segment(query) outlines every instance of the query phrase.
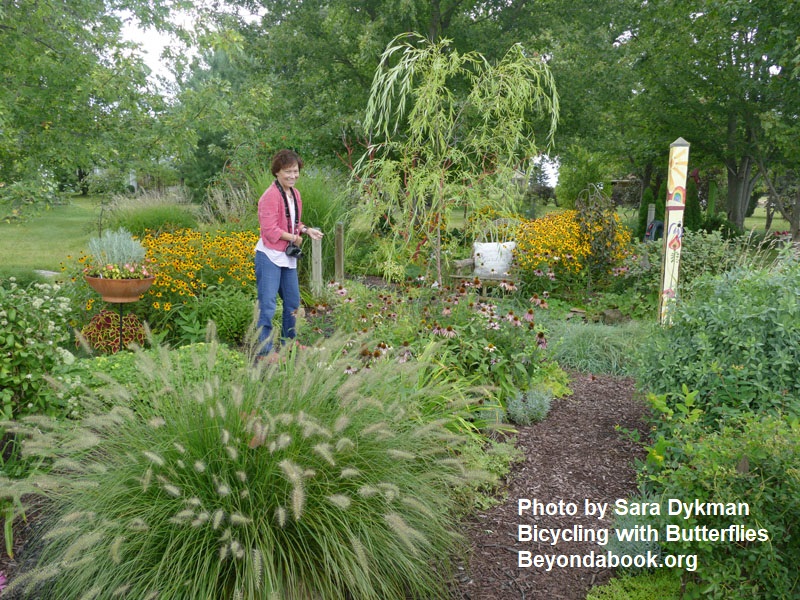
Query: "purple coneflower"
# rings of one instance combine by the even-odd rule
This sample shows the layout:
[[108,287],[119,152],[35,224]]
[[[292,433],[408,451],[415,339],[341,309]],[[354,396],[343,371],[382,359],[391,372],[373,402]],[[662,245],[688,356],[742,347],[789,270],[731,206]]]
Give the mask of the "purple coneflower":
[[547,341],[544,332],[538,332],[537,334],[537,338],[536,342],[538,347],[544,351],[547,347]]

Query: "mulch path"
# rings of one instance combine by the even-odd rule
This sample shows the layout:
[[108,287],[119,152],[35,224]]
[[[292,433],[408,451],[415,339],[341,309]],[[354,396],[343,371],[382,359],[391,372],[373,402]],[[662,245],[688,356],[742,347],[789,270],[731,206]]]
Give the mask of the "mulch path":
[[[608,515],[604,521],[582,515],[584,499],[612,503],[617,499],[632,495],[635,490],[634,458],[641,455],[641,449],[615,431],[616,424],[631,430],[643,428],[644,404],[634,398],[634,386],[632,380],[609,377],[575,374],[571,383],[572,396],[555,401],[548,417],[542,423],[519,428],[518,445],[525,453],[524,461],[515,465],[504,489],[505,501],[488,510],[471,516],[464,524],[463,532],[470,544],[472,551],[469,563],[462,566],[452,588],[452,600],[584,600],[589,589],[608,580],[613,573],[610,569],[555,568],[548,572],[543,568],[517,568],[518,549],[544,554],[586,554],[589,550],[602,551],[602,547],[587,542],[559,542],[557,546],[517,540],[517,524],[560,529],[581,525],[587,528],[609,527]],[[518,498],[537,499],[544,503],[563,501],[578,504],[578,516],[518,516]],[[37,515],[32,513],[29,524],[17,523],[14,543],[17,559],[21,558],[24,543],[29,536]],[[0,572],[12,577],[20,566],[0,549]]]
[[[548,542],[518,541],[518,524],[536,526],[540,529],[606,528],[610,526],[609,514],[615,500],[633,495],[636,489],[633,461],[637,457],[644,458],[641,448],[619,433],[614,426],[644,430],[645,405],[635,397],[633,380],[574,373],[571,384],[573,395],[554,401],[548,416],[543,422],[519,429],[517,446],[524,451],[525,457],[512,471],[504,491],[506,498],[501,504],[471,517],[464,524],[464,534],[470,542],[472,552],[469,564],[462,567],[452,594],[453,600],[584,600],[590,588],[605,582],[613,575],[613,570],[602,568],[551,568],[518,568],[518,551],[530,551],[532,555],[582,554],[605,552],[604,548],[591,542],[559,542],[554,546]],[[574,502],[577,506],[576,516],[518,514],[519,498],[539,501],[543,503]],[[584,499],[609,503],[609,510],[603,520],[584,514]]]

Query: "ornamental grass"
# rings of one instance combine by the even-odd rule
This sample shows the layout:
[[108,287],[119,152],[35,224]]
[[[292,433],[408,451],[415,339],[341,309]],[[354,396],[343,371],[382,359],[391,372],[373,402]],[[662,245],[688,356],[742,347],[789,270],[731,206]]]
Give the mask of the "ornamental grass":
[[[452,558],[461,545],[452,514],[454,485],[473,479],[456,455],[463,438],[445,430],[441,423],[422,420],[417,406],[421,397],[437,390],[417,387],[419,364],[378,363],[351,376],[336,358],[343,344],[332,339],[325,349],[308,349],[292,355],[282,364],[253,369],[243,376],[188,383],[165,349],[158,361],[142,360],[140,370],[161,391],[132,397],[121,389],[117,405],[106,413],[84,419],[79,425],[37,417],[16,425],[27,453],[40,458],[50,474],[23,483],[2,481],[4,494],[34,493],[49,498],[47,517],[37,542],[41,550],[38,566],[14,579],[10,587],[39,599],[93,598],[178,599],[192,598],[371,599],[446,598]],[[213,343],[205,359],[211,370],[214,360]]]

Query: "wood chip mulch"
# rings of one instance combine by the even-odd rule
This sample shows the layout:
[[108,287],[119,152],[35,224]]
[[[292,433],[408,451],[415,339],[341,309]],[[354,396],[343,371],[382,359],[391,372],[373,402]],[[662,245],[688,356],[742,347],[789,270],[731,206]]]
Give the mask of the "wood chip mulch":
[[[609,528],[611,523],[609,516],[615,500],[633,495],[636,489],[633,459],[644,457],[641,448],[614,428],[618,425],[629,430],[638,429],[644,434],[644,402],[635,397],[633,380],[574,373],[570,386],[573,391],[571,396],[554,401],[549,415],[543,422],[518,429],[518,447],[524,451],[524,461],[516,464],[507,482],[505,499],[501,504],[471,517],[465,522],[463,532],[472,547],[469,563],[462,566],[452,590],[453,600],[584,600],[591,587],[608,581],[614,571],[606,568],[553,568],[548,572],[546,566],[523,568],[518,567],[518,550],[544,555],[604,553],[603,547],[591,542],[559,542],[554,546],[548,542],[518,541],[518,524],[558,529],[573,529],[575,525],[588,529]],[[543,503],[575,502],[578,513],[574,516],[518,514],[519,498],[539,501]],[[585,499],[609,503],[609,510],[603,520],[584,515]]]

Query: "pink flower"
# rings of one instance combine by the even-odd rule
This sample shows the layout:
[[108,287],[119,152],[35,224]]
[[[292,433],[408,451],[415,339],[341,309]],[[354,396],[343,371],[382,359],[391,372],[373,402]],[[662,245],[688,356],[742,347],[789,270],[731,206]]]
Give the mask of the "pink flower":
[[536,342],[538,347],[543,350],[547,349],[547,341],[544,333],[540,331],[541,332],[537,333],[537,337]]
[[457,333],[452,326],[449,325],[441,331],[441,336],[449,338],[453,338],[457,336]]
[[511,292],[513,292],[517,290],[517,286],[512,282],[506,281],[505,280],[500,283],[500,287],[506,291]]
[[442,311],[442,316],[449,316],[451,313],[452,312],[450,308],[449,307],[445,307]]
[[528,309],[524,316],[523,317],[526,321],[531,322],[534,320],[534,313],[533,309]]
[[0,593],[6,586],[8,581],[4,573],[0,572]]

